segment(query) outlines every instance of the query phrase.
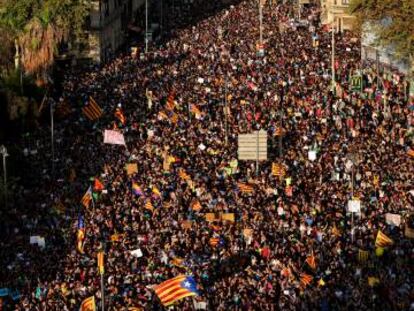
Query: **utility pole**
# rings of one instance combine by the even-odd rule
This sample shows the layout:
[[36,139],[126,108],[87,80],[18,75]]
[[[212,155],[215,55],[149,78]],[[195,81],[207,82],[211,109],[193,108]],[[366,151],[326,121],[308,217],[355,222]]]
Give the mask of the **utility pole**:
[[149,52],[148,51],[148,0],[145,0],[145,31],[145,53]]
[[262,28],[263,24],[262,26],[263,21],[262,10],[262,4],[261,2],[262,0],[257,1],[259,2],[259,33],[260,31],[259,38],[259,42],[261,46],[263,43],[263,37]]
[[50,103],[50,109],[51,127],[51,144],[52,162],[52,175],[54,178],[55,172],[55,157],[54,138],[54,107],[53,100],[51,99],[49,99]]
[[227,147],[228,143],[228,111],[227,88],[228,79],[227,81],[227,75],[226,73],[225,80],[225,144]]
[[9,155],[5,146],[3,145],[1,146],[0,147],[0,153],[2,154],[3,164],[3,176],[4,194],[4,205],[7,209],[7,172],[6,161],[6,157]]
[[334,23],[333,21],[331,30],[332,32],[331,45],[332,49],[331,54],[331,61],[332,79],[332,90],[334,93],[335,87],[335,32]]

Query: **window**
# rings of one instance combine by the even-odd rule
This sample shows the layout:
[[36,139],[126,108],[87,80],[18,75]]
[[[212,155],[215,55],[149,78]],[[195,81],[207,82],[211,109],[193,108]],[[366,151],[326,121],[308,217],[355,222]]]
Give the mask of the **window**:
[[347,0],[342,0],[342,5],[349,5],[349,2],[351,1]]

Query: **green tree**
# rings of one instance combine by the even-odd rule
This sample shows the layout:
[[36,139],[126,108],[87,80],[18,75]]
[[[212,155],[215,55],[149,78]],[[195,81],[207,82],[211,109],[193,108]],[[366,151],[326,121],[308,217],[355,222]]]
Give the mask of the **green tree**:
[[414,0],[351,0],[350,7],[350,11],[356,18],[356,29],[360,31],[365,23],[369,25],[370,29],[375,33],[377,40],[376,44],[384,46],[393,46],[397,55],[403,58],[410,59],[412,65],[414,60]]
[[68,40],[69,37],[74,38],[80,38],[83,32],[84,21],[89,11],[89,6],[90,0],[0,0],[0,29],[7,30],[9,38],[15,40],[16,54],[20,59],[25,71],[30,74],[35,74],[44,73],[53,64],[58,44],[64,40]]

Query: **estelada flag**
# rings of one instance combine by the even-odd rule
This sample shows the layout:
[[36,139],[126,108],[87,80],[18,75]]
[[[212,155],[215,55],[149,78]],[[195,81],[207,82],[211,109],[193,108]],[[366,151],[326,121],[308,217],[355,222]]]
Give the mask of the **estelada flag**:
[[377,234],[376,241],[375,240],[375,245],[376,247],[380,247],[384,248],[389,246],[393,244],[394,243],[392,239],[391,239],[379,230]]
[[82,302],[80,307],[80,311],[96,311],[96,307],[95,300],[94,296],[90,296],[92,297],[87,298]]
[[85,116],[90,120],[93,121],[100,118],[102,114],[103,113],[101,108],[92,97],[89,97],[89,101],[86,106],[82,108],[82,111]]
[[191,296],[198,296],[197,285],[193,277],[184,275],[180,275],[176,277],[168,280],[154,287],[155,292],[161,302],[164,306],[168,306],[173,304],[177,301],[186,297]]
[[82,255],[84,252],[84,245],[85,233],[85,229],[84,220],[82,215],[79,215],[78,220],[77,240],[77,249]]
[[102,191],[104,188],[104,186],[97,177],[96,179],[95,177],[94,182],[94,190],[97,191]]
[[302,273],[300,276],[300,283],[304,286],[306,287],[308,285],[312,282],[313,278],[312,276],[305,273]]
[[121,109],[122,108],[116,108],[115,112],[114,114],[117,119],[123,124],[121,125],[125,125],[126,121],[126,119]]
[[238,185],[237,186],[240,192],[241,191],[243,193],[251,194],[255,191],[254,190],[253,186],[249,185],[245,183],[240,182],[236,184]]
[[93,198],[92,197],[92,190],[91,186],[90,186],[87,191],[84,195],[81,200],[82,205],[86,207],[87,208],[88,208]]

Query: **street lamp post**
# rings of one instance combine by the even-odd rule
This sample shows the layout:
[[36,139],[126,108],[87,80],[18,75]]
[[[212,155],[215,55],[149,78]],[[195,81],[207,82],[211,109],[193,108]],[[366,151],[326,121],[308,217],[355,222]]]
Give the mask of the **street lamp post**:
[[51,144],[52,162],[52,176],[54,176],[55,168],[55,157],[54,138],[54,107],[53,102],[54,101],[50,100],[50,108],[51,126]]
[[4,202],[6,209],[7,207],[7,172],[6,161],[6,157],[9,155],[5,146],[3,145],[1,146],[0,147],[0,153],[2,154],[3,164],[3,174],[4,192]]
[[332,48],[331,55],[331,60],[332,80],[332,91],[336,90],[335,89],[335,34],[334,21],[332,24],[331,32],[332,30],[331,47]]
[[262,26],[263,21],[262,6],[262,0],[257,1],[259,2],[259,42],[261,46],[263,43],[263,37],[262,28],[263,24]]
[[145,34],[145,53],[149,52],[148,51],[148,0],[146,0],[145,3]]

